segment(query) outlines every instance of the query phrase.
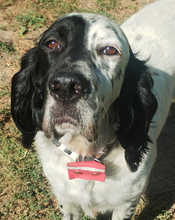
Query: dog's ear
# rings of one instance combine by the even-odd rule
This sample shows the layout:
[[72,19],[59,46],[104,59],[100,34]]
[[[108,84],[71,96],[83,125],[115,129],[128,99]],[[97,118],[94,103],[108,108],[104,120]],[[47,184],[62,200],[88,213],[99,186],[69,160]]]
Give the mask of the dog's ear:
[[42,79],[41,75],[39,71],[39,49],[37,45],[36,47],[28,51],[23,57],[21,63],[21,68],[19,72],[14,75],[12,79],[11,100],[11,112],[15,123],[18,128],[23,134],[23,145],[28,148],[32,144],[34,136],[35,136],[36,130],[40,125],[39,124],[41,112],[42,103],[43,103],[41,91],[41,85]]
[[151,90],[153,86],[152,74],[146,66],[145,62],[138,60],[130,49],[130,58],[126,69],[125,76],[120,95],[117,99],[114,104],[118,114],[120,126],[117,132],[118,137],[120,142],[122,146],[125,150],[125,158],[130,168],[133,172],[137,170],[140,162],[141,162],[144,153],[146,153],[148,149],[147,148],[148,142],[152,142],[151,141],[148,134],[149,127],[157,108],[157,101],[154,95]]

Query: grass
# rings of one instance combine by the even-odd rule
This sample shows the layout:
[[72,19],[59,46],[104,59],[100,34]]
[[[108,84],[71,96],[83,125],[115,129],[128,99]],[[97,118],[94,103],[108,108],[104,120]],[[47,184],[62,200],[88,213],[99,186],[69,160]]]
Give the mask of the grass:
[[[10,108],[10,82],[3,77],[1,77],[0,100],[0,146],[1,150],[0,157],[0,219],[16,220],[23,219],[29,220],[34,219],[61,219],[60,213],[56,199],[51,190],[47,180],[44,175],[34,147],[28,151],[22,147],[20,142],[21,134],[16,128],[11,117]],[[134,1],[131,1],[130,5],[122,5],[121,0],[99,0],[89,1],[89,5],[84,1],[78,4],[76,0],[35,0],[31,1],[25,0],[18,0],[14,1],[10,0],[8,2],[0,1],[0,12],[9,23],[10,24],[8,28],[14,30],[19,39],[15,45],[0,42],[0,50],[11,56],[11,54],[19,53],[21,47],[25,47],[25,40],[23,41],[22,35],[28,36],[28,34],[44,26],[48,26],[57,18],[64,14],[76,11],[99,13],[114,18],[119,24],[121,23],[128,17],[138,9]],[[141,199],[141,201],[137,208],[137,213],[135,220],[139,219],[138,214],[142,214],[142,220],[157,219],[161,220],[171,219],[169,212],[165,210],[161,211],[158,203],[152,203],[152,209],[149,209],[149,213],[145,208],[149,205]],[[88,220],[88,218],[84,216],[82,220]]]
[[[163,210],[161,206],[163,205],[157,200],[153,200],[148,202],[143,200],[143,198],[141,198],[139,203],[137,207],[136,213],[137,213],[134,219],[135,220],[154,220],[152,219],[161,220],[168,220],[172,219],[171,216],[170,212],[167,210]],[[151,210],[151,212],[149,211],[147,210]]]
[[26,14],[22,15],[18,15],[16,18],[18,22],[19,22],[21,26],[21,30],[20,32],[22,35],[26,33],[29,29],[30,27],[31,31],[36,29],[37,27],[39,28],[43,27],[43,26],[45,23],[45,19],[43,15],[39,14],[35,14],[29,13],[27,12]]
[[15,52],[15,50],[12,44],[10,43],[8,43],[0,41],[0,51],[9,53],[9,54],[13,52]]
[[[0,201],[1,205],[0,212],[0,219],[39,219],[44,217],[44,219],[54,219],[60,215],[57,203],[52,194],[49,186],[45,177],[43,173],[34,148],[28,151],[21,146],[20,141],[20,132],[16,128],[11,118],[10,105],[3,103],[1,98],[0,119],[0,141],[1,145],[0,164],[1,173],[0,174]],[[1,88],[0,94],[5,100],[10,97],[10,86],[3,86],[3,91]]]

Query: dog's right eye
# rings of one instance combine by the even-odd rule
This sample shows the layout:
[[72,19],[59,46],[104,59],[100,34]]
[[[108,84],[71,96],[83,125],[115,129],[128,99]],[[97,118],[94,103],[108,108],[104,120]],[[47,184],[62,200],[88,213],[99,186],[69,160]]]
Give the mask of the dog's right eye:
[[47,47],[51,49],[55,49],[60,48],[60,46],[58,42],[54,40],[51,40],[47,42],[46,45]]

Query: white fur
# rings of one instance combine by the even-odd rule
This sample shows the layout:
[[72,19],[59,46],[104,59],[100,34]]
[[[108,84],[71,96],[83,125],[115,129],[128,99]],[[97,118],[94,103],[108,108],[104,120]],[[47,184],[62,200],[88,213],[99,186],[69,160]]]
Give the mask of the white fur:
[[[161,0],[147,6],[133,16],[125,22],[121,26],[127,37],[131,47],[134,53],[138,53],[138,58],[141,60],[148,60],[147,64],[153,72],[158,73],[159,76],[154,75],[154,86],[153,91],[157,99],[158,103],[158,108],[153,120],[155,123],[155,127],[150,129],[149,133],[152,139],[156,140],[164,124],[168,114],[170,105],[170,101],[173,95],[173,90],[175,93],[175,64],[174,60],[175,48],[175,9],[175,0]],[[140,40],[136,39],[140,38]]]
[[[126,164],[124,157],[124,149],[120,146],[116,147],[120,143],[114,143],[115,148],[110,153],[106,158],[108,162],[106,174],[107,176],[105,182],[81,180],[82,179],[75,179],[70,181],[68,178],[67,169],[67,162],[70,162],[70,160],[59,152],[59,151],[52,142],[46,138],[43,132],[38,132],[35,143],[38,153],[43,165],[43,169],[45,174],[50,182],[54,193],[57,197],[60,205],[63,205],[64,211],[64,215],[65,219],[70,219],[70,213],[74,213],[74,205],[81,205],[82,209],[84,210],[86,215],[93,217],[94,211],[99,211],[104,212],[108,210],[117,210],[116,219],[123,219],[132,201],[138,203],[142,191],[146,186],[147,180],[147,176],[152,165],[152,161],[154,160],[155,156],[155,148],[153,148],[145,158],[144,161],[137,172],[133,173],[129,170]],[[112,168],[110,171],[110,161],[112,161]],[[69,204],[68,210],[65,209],[65,204],[66,206]],[[114,167],[114,163],[115,165],[115,170]]]

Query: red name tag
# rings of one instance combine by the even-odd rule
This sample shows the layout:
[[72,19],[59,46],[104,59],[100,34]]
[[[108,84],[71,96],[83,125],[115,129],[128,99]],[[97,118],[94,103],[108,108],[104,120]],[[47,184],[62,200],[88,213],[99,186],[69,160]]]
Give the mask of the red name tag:
[[104,182],[105,180],[105,165],[102,164],[98,162],[94,161],[83,161],[79,162],[73,162],[67,163],[68,175],[70,180],[72,179],[79,178],[89,180],[93,180],[100,181]]

